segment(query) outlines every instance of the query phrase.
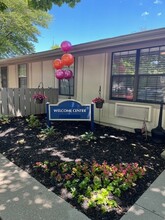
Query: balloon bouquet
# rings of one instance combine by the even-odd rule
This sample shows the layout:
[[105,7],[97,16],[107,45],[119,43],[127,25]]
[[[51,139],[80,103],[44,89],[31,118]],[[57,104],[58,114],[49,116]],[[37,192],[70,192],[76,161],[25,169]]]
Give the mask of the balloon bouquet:
[[[53,62],[53,68],[57,69],[56,70],[55,73],[55,77],[60,80],[65,79],[69,81],[73,76],[73,72],[69,68],[74,62],[74,58],[72,54],[68,53],[71,49],[72,46],[70,42],[68,41],[63,41],[61,44],[61,48],[63,52],[65,52],[66,53],[62,55],[61,59],[55,59]],[[68,69],[61,69],[64,67],[68,67]],[[69,89],[69,94],[70,92],[70,88]],[[70,83],[69,86],[70,87]]]

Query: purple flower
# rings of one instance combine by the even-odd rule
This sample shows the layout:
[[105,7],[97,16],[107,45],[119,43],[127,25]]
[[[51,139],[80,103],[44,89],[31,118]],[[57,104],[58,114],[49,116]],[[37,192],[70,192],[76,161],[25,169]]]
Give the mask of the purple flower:
[[34,95],[33,94],[33,99],[37,99],[42,100],[47,98],[48,97],[43,94],[39,93],[38,93]]

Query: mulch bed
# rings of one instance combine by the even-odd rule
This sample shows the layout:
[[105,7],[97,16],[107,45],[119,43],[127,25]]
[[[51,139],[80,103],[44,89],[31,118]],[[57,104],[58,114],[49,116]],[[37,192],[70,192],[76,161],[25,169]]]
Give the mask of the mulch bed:
[[[60,162],[81,159],[81,160],[90,162],[94,160],[101,164],[105,161],[109,164],[114,164],[124,162],[128,163],[137,162],[142,166],[146,167],[147,171],[145,176],[137,182],[136,186],[124,192],[120,198],[120,210],[112,210],[111,212],[103,214],[99,211],[92,209],[83,209],[75,200],[67,199],[72,205],[87,215],[90,219],[97,220],[119,220],[122,216],[136,201],[165,168],[165,160],[162,159],[160,155],[165,148],[165,144],[155,144],[149,136],[146,141],[145,137],[137,137],[136,134],[100,125],[95,125],[95,135],[97,139],[89,142],[80,140],[78,136],[90,131],[90,124],[87,122],[55,122],[52,124],[56,130],[55,136],[42,140],[37,137],[41,130],[41,128],[30,129],[26,120],[26,118],[13,118],[9,124],[0,125],[0,152],[10,160],[20,167],[25,170],[31,175],[48,188],[51,188],[55,194],[60,195],[60,185],[52,189],[52,184],[48,176],[42,176],[35,172],[33,165],[38,161],[42,162],[46,160],[52,161],[56,160]],[[42,128],[46,128],[46,121],[44,115],[40,120]]]

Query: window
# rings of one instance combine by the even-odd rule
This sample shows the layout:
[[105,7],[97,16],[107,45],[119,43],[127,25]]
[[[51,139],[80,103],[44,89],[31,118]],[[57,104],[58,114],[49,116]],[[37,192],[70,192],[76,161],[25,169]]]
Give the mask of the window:
[[1,67],[0,70],[0,87],[5,88],[9,87],[8,86],[7,77],[7,67]]
[[59,94],[61,95],[65,95],[71,97],[69,96],[74,96],[74,65],[70,66],[69,68],[73,73],[73,77],[69,79],[65,79],[59,80]]
[[112,74],[112,98],[123,99],[133,100],[134,85],[135,73],[136,55],[136,51],[134,50],[132,51],[127,51],[116,53],[113,54]]
[[19,84],[19,88],[27,88],[27,65],[25,64],[22,64],[18,65],[18,76]]
[[165,47],[157,47],[153,48],[143,49],[140,51],[139,70],[138,72],[139,76],[138,91],[137,96],[137,100],[140,101],[153,102],[155,103],[163,101],[165,97],[165,56],[162,54],[164,50],[165,52]]
[[134,101],[156,103],[160,103],[161,101],[165,101],[165,46],[161,46],[163,47],[159,47],[140,49],[136,50],[128,51],[113,53],[112,60],[112,78],[111,85],[112,83],[111,92],[111,99],[117,99],[121,100]]

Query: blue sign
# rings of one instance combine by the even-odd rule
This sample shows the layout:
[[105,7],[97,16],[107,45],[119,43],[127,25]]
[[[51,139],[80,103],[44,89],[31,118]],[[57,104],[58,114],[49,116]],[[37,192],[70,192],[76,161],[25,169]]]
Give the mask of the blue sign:
[[67,101],[62,101],[62,102],[56,105],[57,104],[50,104],[49,107],[49,119],[52,120],[64,120],[62,119],[69,120],[85,120],[90,121],[91,119],[91,105],[82,105],[78,102],[73,100],[65,100]]
[[94,121],[94,108],[93,104],[81,104],[80,102],[73,100],[69,99],[71,100],[66,100],[61,102],[57,104],[51,104],[47,103],[47,110],[48,126],[50,125],[50,121],[56,121],[60,120],[69,121],[91,121],[91,127],[93,127]]

